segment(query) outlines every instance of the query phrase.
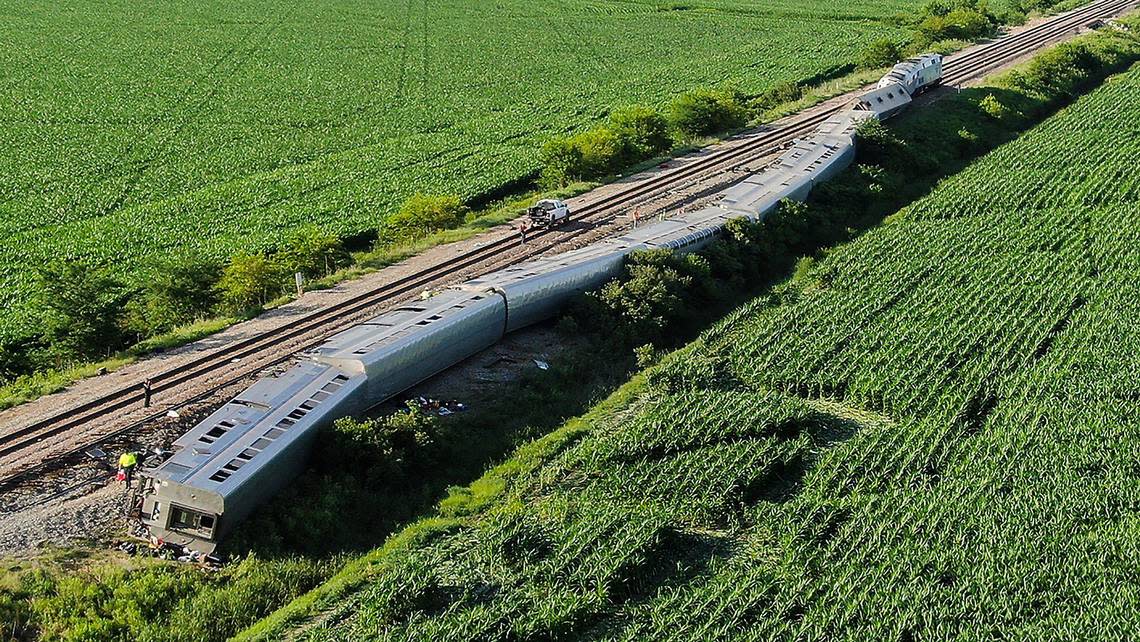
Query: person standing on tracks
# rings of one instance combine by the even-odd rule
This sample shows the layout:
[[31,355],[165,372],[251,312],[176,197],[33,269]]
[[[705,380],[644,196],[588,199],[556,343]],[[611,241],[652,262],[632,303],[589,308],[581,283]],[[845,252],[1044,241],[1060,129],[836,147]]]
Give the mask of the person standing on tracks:
[[130,489],[133,476],[134,469],[137,464],[137,456],[132,451],[126,451],[119,456],[119,476],[125,483],[127,489]]
[[520,223],[519,228],[520,237],[522,245],[525,245],[527,241],[527,237],[528,227],[527,221],[524,220]]
[[632,217],[632,225],[633,229],[636,229],[641,216],[640,206],[638,206],[633,210]]
[[152,390],[152,380],[149,378],[147,378],[142,385],[143,393],[144,408],[148,408],[151,406]]

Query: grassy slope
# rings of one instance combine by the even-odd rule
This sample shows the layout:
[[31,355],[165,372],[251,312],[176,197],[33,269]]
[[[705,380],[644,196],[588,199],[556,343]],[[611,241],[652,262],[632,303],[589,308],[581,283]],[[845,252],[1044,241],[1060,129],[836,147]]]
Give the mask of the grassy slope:
[[476,484],[497,494],[469,512],[460,499],[346,570],[336,581],[249,633],[270,638],[312,607],[330,607],[318,621],[297,627],[322,639],[506,636],[523,638],[638,639],[794,636],[835,639],[979,638],[994,635],[1114,636],[1140,625],[1121,603],[1134,603],[1137,539],[1131,428],[1140,425],[1134,388],[1137,248],[1135,139],[1124,136],[1140,114],[1140,67],[956,176],[879,229],[833,253],[810,273],[797,296],[755,301],[628,388],[612,403],[547,439]]
[[888,17],[917,8],[920,0],[858,0],[848,3],[716,0],[665,11],[654,2],[516,0],[480,5],[454,0],[433,3],[267,0],[239,4],[169,1],[143,11],[128,1],[86,5],[0,2],[10,42],[0,53],[4,82],[14,97],[0,106],[0,297],[0,336],[17,334],[31,326],[27,269],[52,257],[86,258],[130,274],[140,260],[182,246],[222,259],[237,249],[269,246],[285,230],[310,221],[343,234],[374,229],[378,220],[414,191],[478,196],[535,171],[538,145],[545,137],[590,123],[615,106],[637,101],[660,104],[682,90],[705,84],[734,84],[756,93],[776,82],[825,76],[838,70],[871,38],[904,33]]

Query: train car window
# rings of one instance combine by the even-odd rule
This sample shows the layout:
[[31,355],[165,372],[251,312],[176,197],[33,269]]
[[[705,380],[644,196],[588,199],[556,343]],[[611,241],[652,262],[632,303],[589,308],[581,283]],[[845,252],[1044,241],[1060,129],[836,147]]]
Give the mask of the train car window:
[[171,528],[185,530],[198,531],[198,533],[208,536],[211,534],[215,524],[215,516],[206,514],[176,506],[171,506]]

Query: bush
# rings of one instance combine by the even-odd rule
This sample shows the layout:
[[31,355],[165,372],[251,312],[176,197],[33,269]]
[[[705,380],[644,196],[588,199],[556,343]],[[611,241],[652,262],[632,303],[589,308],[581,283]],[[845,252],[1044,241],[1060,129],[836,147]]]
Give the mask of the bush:
[[678,330],[687,327],[714,295],[711,267],[707,259],[696,254],[678,255],[669,250],[653,250],[633,253],[628,260],[622,277],[613,280],[579,300],[574,312],[579,324],[618,345],[669,344],[668,339]]
[[626,163],[634,163],[660,154],[670,149],[673,143],[668,130],[668,123],[664,116],[649,107],[635,105],[621,109],[613,113],[609,119],[609,126],[619,138],[623,147],[623,154]]
[[781,82],[768,89],[751,101],[751,106],[753,110],[764,111],[776,107],[780,105],[793,102],[803,97],[803,88],[795,82]]
[[556,137],[545,142],[540,153],[541,161],[543,167],[540,180],[543,185],[550,187],[563,187],[576,180],[582,178],[582,154],[571,138],[567,137]]
[[603,126],[591,129],[574,136],[571,141],[575,148],[579,150],[581,157],[581,163],[578,174],[585,177],[599,177],[615,173],[623,167],[625,160],[625,147],[622,140],[612,129]]
[[44,312],[41,322],[43,341],[57,357],[68,359],[85,359],[105,357],[123,344],[125,338],[120,321],[121,311],[130,293],[123,284],[102,270],[98,270],[77,261],[54,261],[36,273],[37,286]]
[[997,19],[989,12],[986,0],[951,0],[933,2],[925,7],[922,18],[917,27],[919,46],[924,47],[941,40],[972,40],[991,35],[997,26]]
[[670,125],[684,137],[707,136],[743,126],[747,122],[748,114],[744,104],[744,98],[739,92],[727,90],[697,89],[684,93],[672,103],[669,114]]
[[284,274],[288,275],[300,272],[308,278],[317,278],[330,274],[339,268],[348,265],[352,260],[338,236],[324,231],[312,224],[299,230],[290,238],[275,257]]
[[1014,83],[1021,90],[1050,100],[1076,96],[1092,78],[1095,72],[1107,64],[1103,61],[1085,43],[1063,43],[1037,56],[1027,67],[1024,72],[1013,75]]
[[876,69],[893,65],[903,57],[902,51],[899,45],[891,39],[881,38],[866,46],[859,54],[857,58],[857,66],[862,69]]
[[214,287],[222,271],[217,264],[185,256],[175,258],[159,261],[149,267],[140,291],[126,304],[124,326],[138,337],[147,337],[171,331],[176,327],[192,322],[207,315],[218,302],[218,292]]
[[329,437],[318,451],[317,463],[321,468],[343,467],[355,471],[362,479],[381,478],[397,483],[404,478],[406,465],[425,454],[433,441],[433,435],[438,428],[437,419],[432,415],[426,414],[417,404],[410,402],[406,410],[374,419],[362,420],[343,418],[335,422]]
[[283,275],[278,265],[263,254],[240,253],[232,258],[226,267],[216,287],[222,310],[227,313],[242,314],[259,308],[282,291]]
[[995,120],[1003,120],[1009,113],[1009,109],[991,93],[979,101],[979,107],[986,115]]
[[662,115],[650,108],[642,106],[631,106],[616,111],[604,124],[572,136],[555,138],[545,142],[541,153],[543,166],[541,182],[550,187],[561,187],[574,180],[598,178],[619,172],[629,166],[667,151],[673,144],[668,132],[668,123]]
[[453,195],[432,196],[421,194],[416,194],[408,199],[398,212],[388,217],[382,224],[380,238],[382,242],[408,241],[423,237],[435,232],[456,227],[463,223],[467,211],[458,197]]

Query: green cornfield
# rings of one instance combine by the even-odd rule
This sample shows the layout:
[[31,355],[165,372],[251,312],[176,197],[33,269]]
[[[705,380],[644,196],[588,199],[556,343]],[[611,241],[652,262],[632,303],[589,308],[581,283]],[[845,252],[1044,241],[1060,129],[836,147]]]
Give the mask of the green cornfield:
[[589,126],[614,108],[637,102],[659,106],[694,86],[733,86],[756,94],[781,81],[827,77],[841,70],[875,37],[904,37],[905,29],[892,18],[920,7],[921,0],[854,0],[840,4],[818,0],[702,0],[680,3],[639,0],[377,0],[206,2],[19,2],[0,0],[5,35],[0,62],[0,340],[26,334],[36,327],[31,270],[54,258],[110,268],[128,281],[139,276],[139,264],[177,249],[216,259],[272,246],[287,232],[309,222],[343,235],[367,232],[412,193],[453,194],[469,199],[489,194],[537,171],[539,146],[547,137]]
[[947,180],[927,196],[815,265],[797,296],[757,298],[648,372],[634,395],[615,412],[586,417],[543,464],[506,464],[508,487],[487,507],[453,517],[360,566],[333,607],[295,632],[312,640],[1046,640],[1131,639],[1140,629],[1140,322],[1140,65]]

